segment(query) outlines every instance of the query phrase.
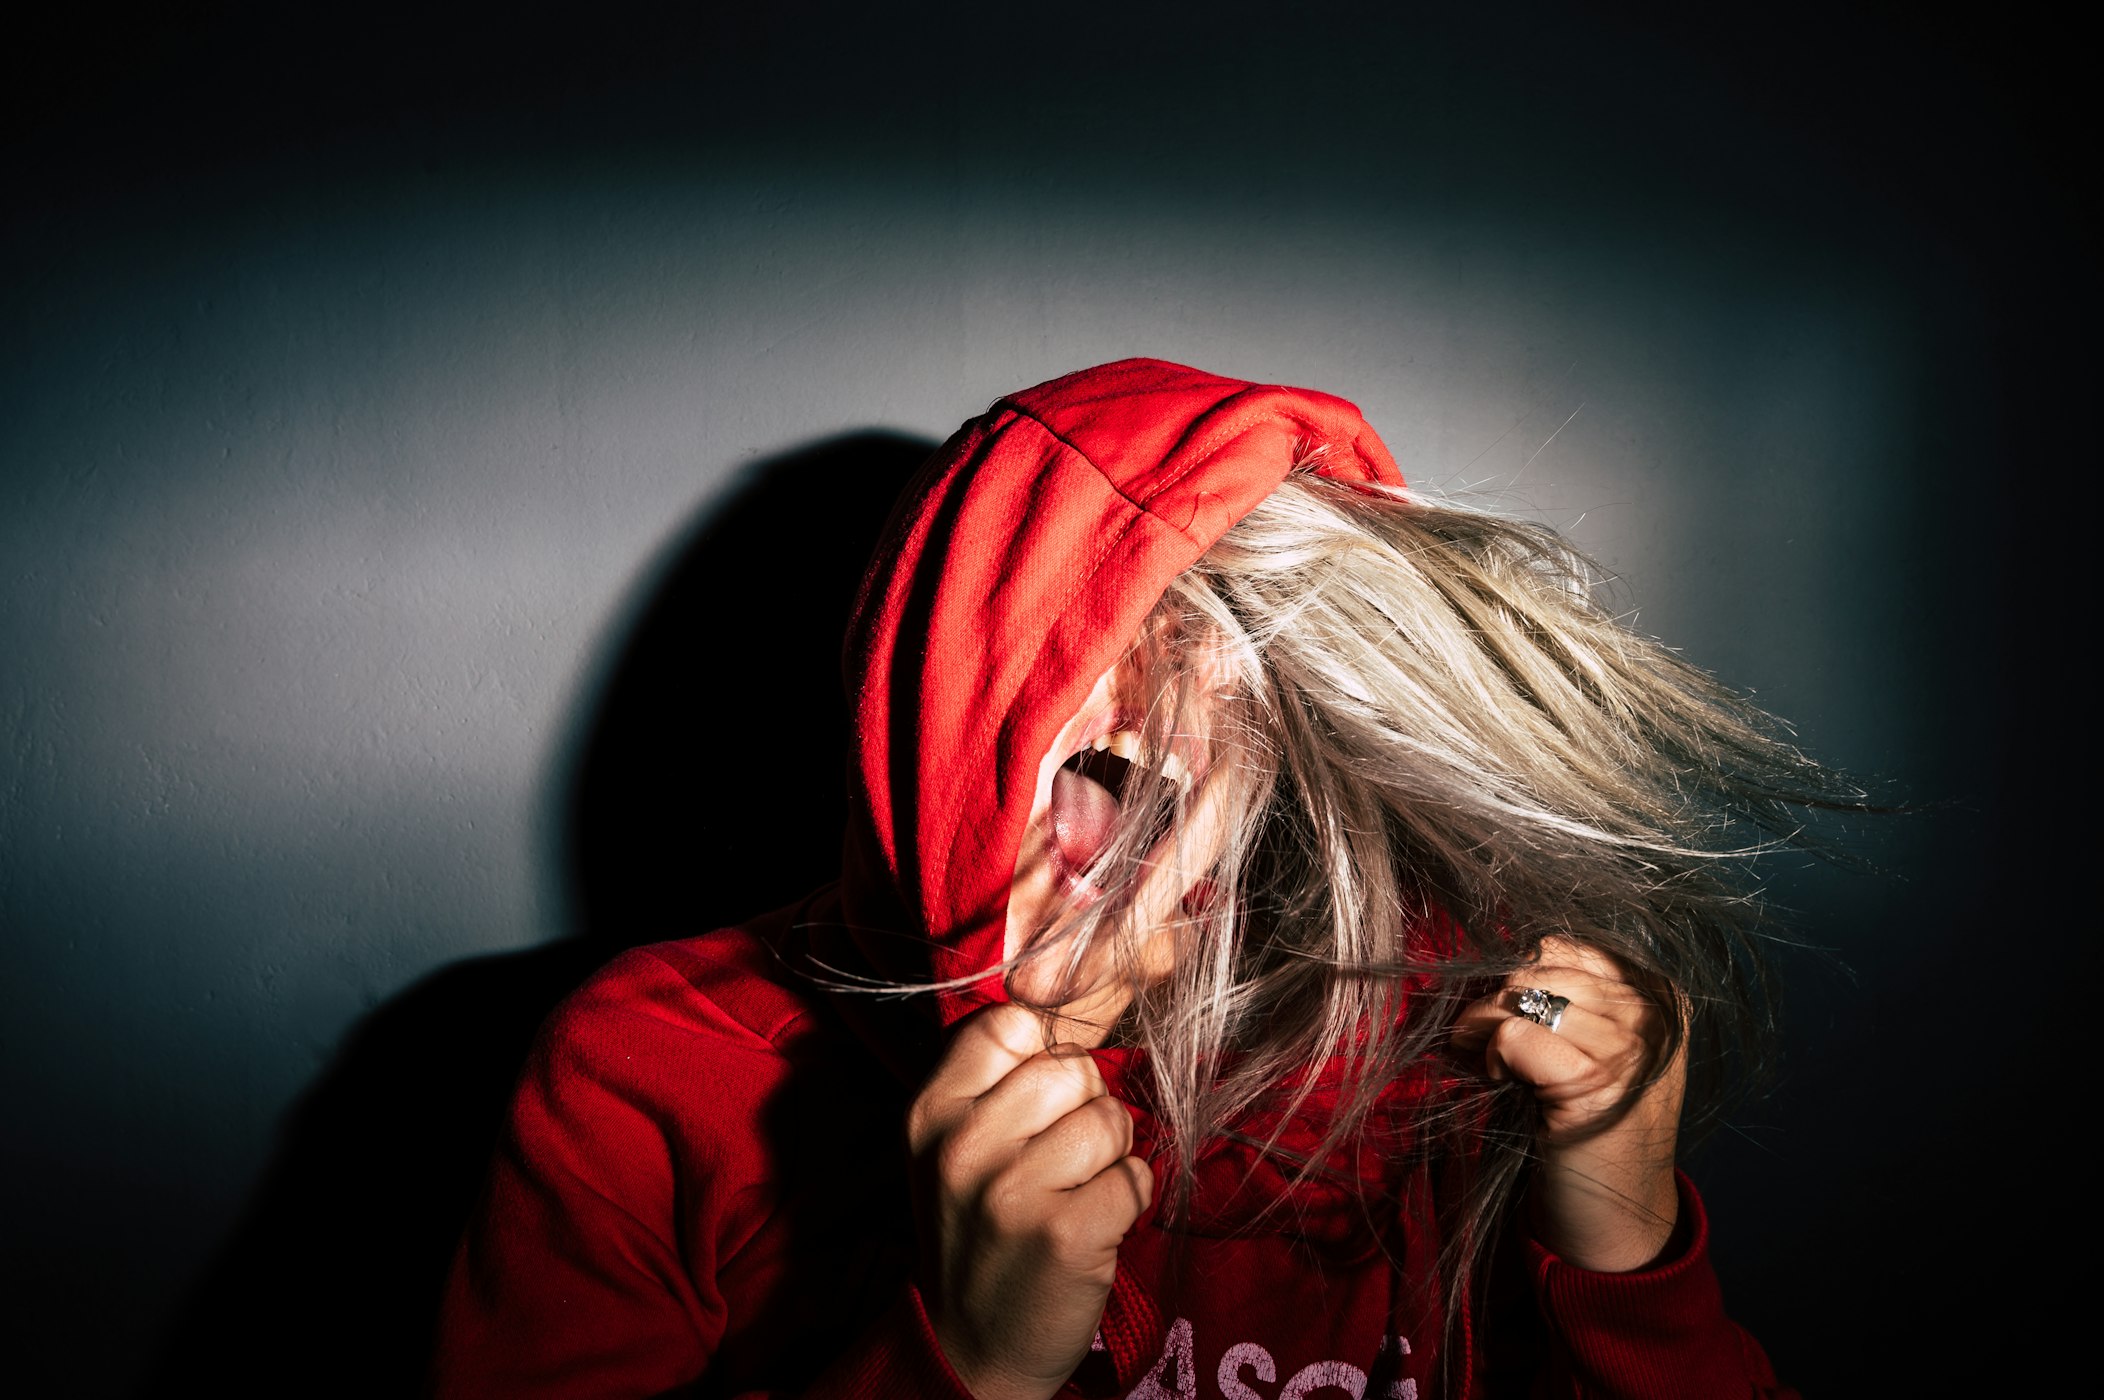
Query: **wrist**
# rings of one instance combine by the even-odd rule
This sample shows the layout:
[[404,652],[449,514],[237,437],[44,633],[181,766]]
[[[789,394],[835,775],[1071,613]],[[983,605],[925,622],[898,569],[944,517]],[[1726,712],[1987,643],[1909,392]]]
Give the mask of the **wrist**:
[[973,1347],[956,1335],[956,1329],[946,1327],[942,1319],[931,1319],[935,1339],[951,1371],[976,1400],[1051,1400],[1064,1381],[1057,1381],[1047,1385],[1043,1380],[1020,1376],[988,1358],[984,1349]]
[[1642,1171],[1600,1169],[1602,1164],[1549,1160],[1537,1172],[1527,1200],[1532,1232],[1544,1247],[1572,1266],[1600,1273],[1629,1273],[1653,1264],[1669,1246],[1679,1215],[1679,1194],[1670,1161]]

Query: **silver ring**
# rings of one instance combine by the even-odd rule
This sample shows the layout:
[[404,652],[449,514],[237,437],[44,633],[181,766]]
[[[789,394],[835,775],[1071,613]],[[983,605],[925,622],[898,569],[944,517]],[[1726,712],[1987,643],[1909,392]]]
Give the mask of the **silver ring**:
[[1568,998],[1540,988],[1527,988],[1518,990],[1517,1000],[1518,1014],[1555,1032],[1571,1002]]

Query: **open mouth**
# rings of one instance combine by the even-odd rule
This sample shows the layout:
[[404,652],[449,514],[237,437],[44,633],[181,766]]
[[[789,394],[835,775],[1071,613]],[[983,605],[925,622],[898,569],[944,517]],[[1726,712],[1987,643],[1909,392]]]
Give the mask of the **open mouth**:
[[[1086,874],[1109,843],[1122,806],[1142,756],[1139,734],[1128,728],[1099,736],[1064,762],[1054,775],[1050,813],[1052,835],[1069,880],[1081,890],[1087,890]],[[1150,845],[1171,828],[1179,791],[1188,785],[1189,769],[1174,751],[1164,756],[1161,769],[1172,785],[1159,811]]]

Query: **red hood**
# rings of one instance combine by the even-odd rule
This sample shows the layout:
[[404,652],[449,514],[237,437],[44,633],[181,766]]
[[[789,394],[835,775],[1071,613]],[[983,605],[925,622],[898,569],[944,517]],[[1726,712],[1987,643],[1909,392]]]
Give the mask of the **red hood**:
[[[1045,753],[1172,582],[1315,448],[1326,448],[1320,471],[1340,479],[1402,484],[1394,459],[1352,403],[1315,391],[1247,383],[1164,362],[1136,358],[1084,370],[1005,398],[962,427],[924,466],[893,517],[860,596],[844,653],[856,753],[841,895],[846,929],[878,976],[909,983],[965,977],[1003,959],[1007,896]],[[997,983],[937,995],[934,1004],[944,1027],[1003,992]]]
[[[1105,670],[1121,657],[1170,583],[1316,449],[1329,476],[1401,485],[1397,464],[1352,404],[1324,393],[1231,380],[1161,361],[1127,360],[1078,372],[1003,399],[959,430],[925,465],[892,519],[859,599],[844,653],[856,753],[837,922],[814,919],[819,948],[844,934],[859,950],[862,974],[905,985],[971,977],[1003,959],[1007,897],[1045,755]],[[1380,1247],[1366,1201],[1401,1197],[1353,1189],[1352,1180],[1383,1169],[1377,1153],[1335,1163],[1329,1182],[1295,1182],[1281,1163],[1226,1138],[1201,1153],[1190,1229],[1230,1233],[1262,1218],[1333,1246],[1355,1237],[1361,1250]],[[1142,1230],[1129,1237],[1099,1331],[1123,1392],[1159,1352],[1164,1320],[1156,1305],[1167,1237]],[[995,979],[884,1010],[853,997],[842,1008],[906,1083],[917,1083],[940,1050],[940,1030],[1004,992]],[[1129,1083],[1138,1053],[1098,1050],[1095,1057],[1135,1116],[1135,1150],[1165,1171],[1156,1124]],[[1320,1139],[1312,1123],[1287,1124],[1280,1146],[1305,1153]],[[1327,1094],[1303,1104],[1319,1119],[1329,1111]]]

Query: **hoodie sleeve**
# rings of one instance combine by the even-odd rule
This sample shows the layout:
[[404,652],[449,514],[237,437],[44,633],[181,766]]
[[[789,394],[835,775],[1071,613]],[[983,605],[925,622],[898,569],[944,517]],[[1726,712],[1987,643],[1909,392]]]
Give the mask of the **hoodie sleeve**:
[[1796,1400],[1797,1391],[1779,1383],[1760,1344],[1727,1317],[1708,1251],[1708,1222],[1699,1196],[1685,1174],[1679,1174],[1680,1223],[1662,1259],[1647,1269],[1625,1274],[1596,1273],[1568,1264],[1534,1239],[1525,1241],[1525,1256],[1535,1304],[1549,1331],[1548,1357],[1531,1390],[1535,1400],[1777,1400]]
[[[799,1358],[810,1382],[793,1390],[739,1389],[745,1358],[779,1350],[780,1337],[753,1334],[753,1317],[781,1315],[785,1253],[769,1233],[781,1177],[765,1115],[779,1112],[789,1064],[774,1042],[697,990],[683,970],[646,948],[611,963],[549,1019],[519,1083],[478,1210],[457,1253],[442,1306],[432,1388],[439,1397],[641,1397],[689,1393],[706,1380],[711,1393],[805,1396],[812,1400],[971,1400],[943,1358],[916,1293],[902,1278],[831,1359]],[[813,1297],[798,1315],[805,1324],[839,1316],[832,1299]]]

